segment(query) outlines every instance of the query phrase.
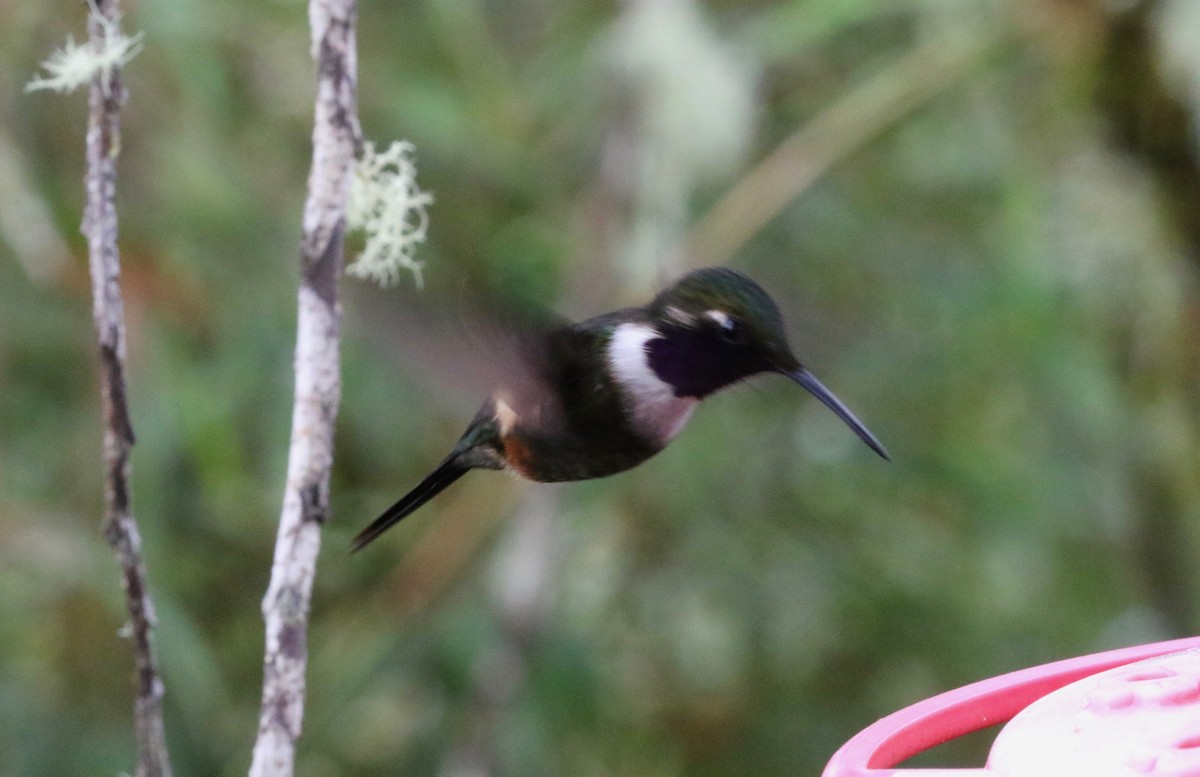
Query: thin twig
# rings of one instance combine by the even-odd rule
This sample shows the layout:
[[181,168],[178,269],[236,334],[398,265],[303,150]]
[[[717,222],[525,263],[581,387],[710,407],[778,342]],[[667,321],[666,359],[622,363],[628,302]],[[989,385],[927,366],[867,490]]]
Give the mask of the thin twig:
[[266,630],[262,705],[250,776],[293,775],[303,714],[310,600],[320,543],[320,527],[329,515],[329,486],[333,452],[333,433],[340,395],[338,279],[344,262],[345,209],[351,185],[354,157],[361,140],[356,103],[355,0],[310,0],[309,13],[317,75],[312,161],[302,225],[294,406],[287,478],[269,587],[262,604]]
[[[126,97],[118,66],[99,73],[90,85],[85,178],[87,203],[81,229],[87,240],[93,293],[93,310],[100,354],[100,383],[104,417],[105,511],[103,531],[120,565],[129,616],[127,630],[132,642],[136,671],[135,726],[139,753],[137,777],[167,777],[171,774],[162,715],[163,684],[157,670],[151,642],[155,615],[141,552],[140,533],[130,505],[130,456],[134,440],[127,402],[124,364],[126,347],[117,240],[118,222],[115,200],[117,159],[120,146],[120,109]],[[89,42],[98,51],[118,18],[117,0],[97,0],[88,19]]]
[[786,139],[739,181],[692,229],[684,253],[701,264],[723,264],[777,214],[839,162],[967,74],[990,51],[1005,38],[1002,24],[940,34],[910,51],[884,71],[853,89]]

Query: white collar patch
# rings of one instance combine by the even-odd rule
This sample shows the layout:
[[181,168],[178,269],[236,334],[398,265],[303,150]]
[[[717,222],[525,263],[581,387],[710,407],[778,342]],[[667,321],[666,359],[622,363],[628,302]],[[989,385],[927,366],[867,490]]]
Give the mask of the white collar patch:
[[624,323],[616,327],[609,345],[608,360],[613,377],[621,391],[635,428],[646,433],[652,442],[664,446],[679,433],[686,424],[698,400],[692,397],[677,397],[672,386],[660,379],[648,363],[646,346],[650,341],[658,338],[660,333],[651,326],[641,323]]

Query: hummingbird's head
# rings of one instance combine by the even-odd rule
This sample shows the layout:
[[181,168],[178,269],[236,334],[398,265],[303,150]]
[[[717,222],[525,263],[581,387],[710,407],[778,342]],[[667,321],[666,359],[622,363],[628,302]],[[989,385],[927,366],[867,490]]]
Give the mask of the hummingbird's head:
[[647,366],[680,397],[702,398],[732,383],[762,372],[779,372],[800,384],[840,417],[879,455],[889,458],[882,444],[851,412],[800,363],[787,342],[782,316],[773,300],[758,284],[739,271],[717,267],[695,270],[658,295],[647,309],[657,336],[645,342]]

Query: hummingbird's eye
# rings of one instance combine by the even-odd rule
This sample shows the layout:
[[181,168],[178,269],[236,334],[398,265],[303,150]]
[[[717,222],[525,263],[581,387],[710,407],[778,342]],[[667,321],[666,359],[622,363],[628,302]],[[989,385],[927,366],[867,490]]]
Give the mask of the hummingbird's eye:
[[725,312],[713,310],[706,314],[715,324],[718,335],[722,341],[732,344],[738,344],[742,342],[742,328],[737,320]]

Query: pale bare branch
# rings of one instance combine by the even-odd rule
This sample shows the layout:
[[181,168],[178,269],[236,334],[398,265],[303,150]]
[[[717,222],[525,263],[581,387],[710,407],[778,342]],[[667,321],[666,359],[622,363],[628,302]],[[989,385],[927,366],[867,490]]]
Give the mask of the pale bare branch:
[[[137,777],[168,777],[171,773],[162,717],[163,684],[157,670],[151,639],[155,615],[141,552],[140,532],[130,504],[130,455],[135,441],[127,401],[125,366],[126,345],[117,238],[118,222],[115,200],[118,154],[120,147],[120,111],[126,96],[118,63],[97,71],[91,80],[86,148],[86,207],[81,229],[87,240],[93,293],[93,310],[100,355],[100,382],[104,420],[105,511],[103,529],[120,565],[129,621],[124,631],[133,644],[136,694],[134,719],[138,745]],[[98,52],[106,50],[118,18],[118,0],[96,0],[88,19],[89,46]]]
[[311,0],[309,8],[313,55],[317,68],[312,164],[302,224],[294,405],[287,478],[269,587],[262,604],[266,630],[262,706],[250,774],[254,777],[293,774],[303,715],[310,601],[320,543],[320,528],[328,516],[334,426],[340,400],[339,307],[336,284],[344,263],[345,212],[351,186],[355,153],[361,143],[356,102],[355,0]]

